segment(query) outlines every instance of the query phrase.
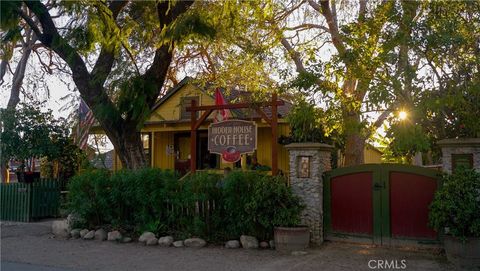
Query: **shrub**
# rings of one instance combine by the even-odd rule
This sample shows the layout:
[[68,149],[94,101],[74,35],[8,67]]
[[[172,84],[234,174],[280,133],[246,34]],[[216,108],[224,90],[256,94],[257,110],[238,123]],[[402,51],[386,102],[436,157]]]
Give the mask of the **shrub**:
[[276,226],[292,226],[297,225],[300,221],[300,214],[303,208],[299,198],[293,195],[290,189],[286,185],[285,179],[281,177],[274,177],[255,172],[231,172],[225,179],[224,199],[227,225],[229,225],[230,234],[234,237],[243,234],[250,234],[261,238],[265,240],[272,237],[273,228]]
[[69,185],[70,191],[68,199],[70,211],[78,215],[86,227],[107,226],[137,233],[148,231],[160,234],[171,234],[182,238],[194,236],[205,238],[210,241],[238,238],[241,234],[253,235],[265,239],[271,238],[273,227],[279,225],[286,226],[298,224],[302,207],[298,198],[293,195],[282,178],[269,176],[256,172],[246,172],[234,171],[225,176],[213,174],[199,173],[181,180],[173,172],[156,169],[143,169],[135,171],[127,170],[119,171],[110,175],[107,171],[95,170],[86,172],[73,178]]
[[71,212],[76,214],[80,219],[80,225],[76,226],[90,226],[101,225],[112,219],[109,213],[112,206],[109,200],[109,172],[105,170],[91,170],[83,173],[72,178],[68,185],[69,194],[68,195],[68,208]]
[[441,231],[445,228],[449,229],[447,233],[459,238],[465,240],[469,237],[480,237],[480,174],[472,169],[461,169],[456,170],[452,175],[443,175],[443,184],[436,193],[430,208],[430,223],[437,231]]

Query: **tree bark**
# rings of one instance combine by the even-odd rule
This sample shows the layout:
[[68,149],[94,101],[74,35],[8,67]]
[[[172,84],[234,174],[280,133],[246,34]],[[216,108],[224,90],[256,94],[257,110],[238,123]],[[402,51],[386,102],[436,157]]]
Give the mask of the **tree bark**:
[[364,164],[364,160],[365,138],[362,132],[362,125],[360,119],[360,112],[351,111],[344,114],[345,132],[345,153],[344,151],[345,159],[344,166],[350,166]]
[[[93,112],[95,117],[111,141],[124,168],[135,169],[147,166],[140,133],[137,127],[142,126],[143,120],[141,115],[133,116],[128,112],[120,112],[108,95],[104,85],[112,69],[115,59],[115,51],[111,48],[101,48],[99,56],[93,69],[89,72],[81,56],[59,33],[53,21],[44,4],[38,1],[24,1],[30,10],[38,17],[43,33],[36,24],[19,11],[19,13],[30,26],[43,44],[54,51],[67,63],[71,70],[73,79],[83,99]],[[165,80],[166,74],[171,61],[173,44],[165,43],[156,49],[153,63],[141,78],[154,84],[157,92],[144,93],[146,110],[152,108],[159,94]],[[191,6],[194,1],[179,1],[172,7],[172,3],[160,0],[157,4],[157,13],[161,30],[173,22]],[[128,2],[126,1],[112,1],[109,5],[112,15],[114,21]]]

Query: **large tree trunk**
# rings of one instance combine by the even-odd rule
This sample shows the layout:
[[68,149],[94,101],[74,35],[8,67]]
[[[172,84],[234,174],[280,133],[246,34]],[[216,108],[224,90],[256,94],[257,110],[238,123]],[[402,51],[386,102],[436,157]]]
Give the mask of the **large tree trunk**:
[[358,112],[352,112],[344,115],[345,129],[345,139],[346,137],[345,146],[345,152],[344,150],[345,157],[345,161],[344,166],[350,166],[364,164],[364,155],[365,139],[362,133],[362,126],[360,122],[360,116]]
[[115,138],[116,143],[114,143],[116,154],[119,158],[124,168],[133,169],[138,169],[148,167],[144,151],[140,132],[134,131],[125,131],[125,133]]

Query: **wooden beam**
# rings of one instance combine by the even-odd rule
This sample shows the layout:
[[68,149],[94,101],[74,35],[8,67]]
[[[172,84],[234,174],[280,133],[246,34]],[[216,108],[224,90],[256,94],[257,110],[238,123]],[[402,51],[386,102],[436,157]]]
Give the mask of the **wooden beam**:
[[272,153],[271,151],[272,161],[272,175],[274,176],[278,175],[278,132],[277,125],[278,127],[277,102],[276,104],[277,98],[277,94],[275,91],[272,96],[271,109],[271,126],[272,138],[271,145]]
[[[192,110],[191,113],[191,127],[190,148],[190,162],[191,174],[195,173],[196,169],[196,144],[197,130],[196,125],[197,127],[196,114],[197,110]],[[196,107],[196,102],[193,98],[191,102],[191,107],[194,108]]]
[[261,108],[255,108],[255,110],[262,118],[263,119],[270,125],[272,124],[272,122],[270,118],[268,118],[268,117],[265,113]]
[[264,107],[268,107],[273,105],[280,106],[285,104],[283,100],[277,100],[276,102],[272,102],[252,103],[245,103],[229,104],[219,105],[197,106],[191,106],[186,108],[186,112],[199,111],[212,110],[231,109],[252,108]]
[[198,129],[201,125],[212,112],[213,110],[209,109],[211,110],[206,110],[199,119],[199,120],[196,121],[194,128],[195,130],[199,130]]

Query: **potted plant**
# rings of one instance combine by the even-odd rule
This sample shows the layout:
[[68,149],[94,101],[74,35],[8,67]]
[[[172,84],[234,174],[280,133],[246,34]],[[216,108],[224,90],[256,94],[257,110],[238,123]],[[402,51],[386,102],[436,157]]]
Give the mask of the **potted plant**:
[[310,232],[309,227],[300,224],[301,221],[300,216],[302,211],[305,207],[301,202],[301,200],[296,196],[292,194],[290,189],[288,189],[280,205],[276,208],[272,223],[275,225],[274,230],[274,236],[275,248],[280,251],[293,251],[302,250],[308,247],[310,239]]
[[440,233],[444,233],[444,246],[448,260],[462,268],[480,268],[480,173],[472,169],[458,168],[452,175],[444,175],[443,180],[443,185],[438,190],[431,205],[430,216],[430,224]]

